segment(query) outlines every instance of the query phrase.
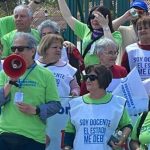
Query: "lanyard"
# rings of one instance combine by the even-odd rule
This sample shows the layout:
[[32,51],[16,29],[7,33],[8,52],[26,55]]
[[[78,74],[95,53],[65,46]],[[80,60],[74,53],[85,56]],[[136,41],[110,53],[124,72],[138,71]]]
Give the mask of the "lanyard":
[[33,70],[37,64],[35,63],[33,64],[31,65],[33,66],[31,66],[29,71],[22,81],[21,82],[20,78],[18,84],[19,86],[20,89],[23,83],[29,75]]

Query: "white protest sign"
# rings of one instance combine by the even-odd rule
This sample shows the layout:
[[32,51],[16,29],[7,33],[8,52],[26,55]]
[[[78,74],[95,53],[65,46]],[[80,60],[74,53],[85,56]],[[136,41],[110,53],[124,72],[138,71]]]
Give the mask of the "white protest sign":
[[135,67],[128,75],[127,77],[123,78],[121,78],[121,82],[120,83],[117,87],[113,92],[113,94],[121,96],[127,99],[127,102],[126,107],[128,111],[131,116],[148,110],[148,106],[149,98],[147,93],[144,87],[140,77],[137,69]]
[[68,102],[74,97],[70,96],[66,96],[68,97],[61,97],[61,103],[62,107],[59,112],[60,113],[55,114],[55,115],[48,118],[47,121],[47,133],[49,136],[51,141],[49,146],[48,146],[46,150],[61,150],[61,131],[65,129],[68,119],[68,115],[70,108],[69,104]]
[[121,78],[117,78],[119,79],[112,79],[111,83],[109,85],[106,90],[107,92],[111,92],[120,84],[121,80]]

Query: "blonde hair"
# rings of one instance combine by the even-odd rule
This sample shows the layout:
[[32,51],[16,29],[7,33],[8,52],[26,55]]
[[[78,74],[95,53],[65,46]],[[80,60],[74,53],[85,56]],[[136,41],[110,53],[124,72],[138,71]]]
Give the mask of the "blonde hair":
[[47,34],[47,35],[43,37],[39,45],[38,50],[37,50],[39,55],[41,56],[45,56],[46,54],[47,49],[49,49],[49,47],[53,44],[51,43],[57,42],[61,42],[62,46],[64,41],[62,36],[57,34]]

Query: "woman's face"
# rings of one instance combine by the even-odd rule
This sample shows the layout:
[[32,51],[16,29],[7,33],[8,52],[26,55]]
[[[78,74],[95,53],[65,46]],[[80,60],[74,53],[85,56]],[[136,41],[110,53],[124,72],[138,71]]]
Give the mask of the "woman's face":
[[98,30],[98,29],[102,28],[100,24],[99,23],[98,18],[96,16],[100,13],[98,11],[94,11],[93,11],[91,16],[90,14],[90,19],[91,25],[94,30]]
[[148,40],[149,42],[150,38],[150,25],[148,23],[144,24],[145,23],[138,25],[137,29],[137,33],[140,41],[142,40],[142,41],[146,40],[147,41]]
[[54,33],[53,29],[50,28],[50,27],[46,27],[42,29],[41,36],[44,37],[45,35]]
[[110,47],[107,47],[104,51],[100,52],[99,53],[98,55],[100,59],[101,64],[109,68],[113,66],[115,63],[117,58],[118,52],[119,51],[115,48],[114,50],[114,48],[109,46]]
[[60,41],[56,41],[52,43],[50,47],[46,50],[46,59],[49,60],[53,60],[53,62],[57,62],[61,57],[62,43]]
[[89,73],[86,75],[86,85],[87,89],[89,92],[94,91],[98,89],[99,89],[98,79],[97,78],[97,74],[93,71]]

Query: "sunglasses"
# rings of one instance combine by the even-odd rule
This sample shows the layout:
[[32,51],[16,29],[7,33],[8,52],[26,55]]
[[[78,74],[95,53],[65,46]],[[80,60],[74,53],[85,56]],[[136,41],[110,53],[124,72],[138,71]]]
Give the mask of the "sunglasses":
[[95,17],[94,13],[93,15],[92,13],[89,17],[90,19],[94,19]]
[[90,81],[94,81],[98,79],[99,78],[95,75],[90,74],[92,75],[90,75],[86,74],[88,75],[83,75],[83,80],[86,81],[87,81],[88,78]]
[[22,52],[26,49],[30,49],[32,47],[26,46],[12,46],[11,49],[12,52],[15,52],[17,49],[18,52]]

